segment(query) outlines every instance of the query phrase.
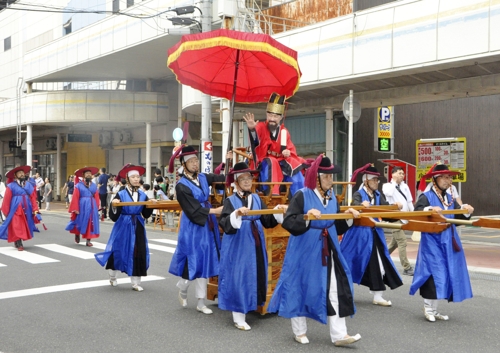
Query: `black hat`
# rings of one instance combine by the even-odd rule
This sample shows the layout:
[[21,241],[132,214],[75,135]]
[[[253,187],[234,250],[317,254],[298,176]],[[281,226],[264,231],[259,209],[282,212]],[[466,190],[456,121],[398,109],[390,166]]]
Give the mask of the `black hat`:
[[186,145],[182,145],[174,149],[174,151],[169,161],[169,173],[173,173],[174,169],[175,158],[180,158],[182,163],[184,160],[184,156],[196,154],[199,152],[196,150],[191,146]]
[[234,182],[235,176],[235,174],[248,173],[253,174],[257,174],[260,172],[257,170],[253,170],[248,167],[247,163],[243,162],[240,162],[235,164],[233,168],[230,170],[226,179],[226,185],[229,185]]
[[353,182],[355,182],[358,174],[363,175],[369,175],[380,176],[380,174],[373,164],[369,163],[362,167],[355,170],[353,173],[350,181]]
[[304,185],[310,189],[315,189],[317,184],[317,177],[319,173],[326,174],[335,174],[341,172],[341,168],[332,164],[329,158],[320,154],[307,170],[305,177]]

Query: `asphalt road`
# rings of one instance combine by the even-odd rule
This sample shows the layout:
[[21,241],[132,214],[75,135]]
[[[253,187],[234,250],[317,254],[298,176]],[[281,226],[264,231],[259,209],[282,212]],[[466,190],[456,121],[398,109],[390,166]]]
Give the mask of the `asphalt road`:
[[[355,286],[357,314],[347,320],[349,333],[362,335],[361,341],[347,348],[334,347],[329,338],[328,327],[312,320],[308,320],[310,345],[300,345],[294,341],[289,320],[273,315],[248,314],[247,321],[253,329],[247,332],[239,331],[233,327],[231,313],[218,310],[216,302],[207,302],[214,311],[214,315],[203,315],[195,310],[194,290],[190,289],[188,308],[182,309],[177,300],[176,278],[167,273],[174,245],[167,242],[176,240],[176,234],[148,228],[148,237],[156,249],[151,248],[151,264],[147,278],[154,280],[143,282],[144,292],[133,292],[127,276],[121,275],[119,287],[111,287],[107,279],[107,272],[92,258],[85,259],[66,254],[72,249],[83,251],[85,256],[99,251],[99,244],[105,245],[113,223],[109,221],[101,223],[101,235],[93,249],[74,244],[72,236],[64,230],[68,217],[61,214],[44,214],[44,220],[49,230],[37,233],[34,239],[25,243],[26,253],[41,255],[58,262],[32,264],[10,256],[12,245],[0,242],[0,281],[0,353],[129,352],[307,352],[344,351],[367,352],[477,352],[486,353],[500,351],[500,276],[471,274],[475,298],[461,303],[441,302],[439,311],[450,316],[450,321],[430,323],[424,319],[422,298],[408,295],[411,277],[404,276],[404,286],[386,293],[385,298],[393,301],[393,308],[373,306],[367,288]],[[57,248],[50,244],[64,245],[63,253],[56,252]]]

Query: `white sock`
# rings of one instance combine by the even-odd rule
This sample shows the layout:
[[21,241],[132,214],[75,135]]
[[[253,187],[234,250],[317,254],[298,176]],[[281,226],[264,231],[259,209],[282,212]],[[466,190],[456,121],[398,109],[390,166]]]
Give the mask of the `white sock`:
[[383,292],[384,291],[371,291],[371,292],[374,296],[374,301],[381,302],[385,301],[384,300],[382,296]]
[[201,309],[202,308],[206,306],[204,300],[204,298],[200,298],[202,299],[198,299],[198,302],[197,307]]

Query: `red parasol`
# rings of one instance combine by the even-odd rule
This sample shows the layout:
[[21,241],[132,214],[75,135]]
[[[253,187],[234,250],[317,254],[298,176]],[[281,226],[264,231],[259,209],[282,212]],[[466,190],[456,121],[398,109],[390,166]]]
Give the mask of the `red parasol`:
[[248,103],[267,102],[271,93],[276,93],[290,97],[298,90],[301,74],[297,61],[297,52],[280,43],[268,35],[222,29],[208,32],[183,36],[180,42],[169,50],[167,65],[175,74],[179,82],[201,91],[206,94],[231,100],[241,103]]
[[[211,96],[225,98],[231,101],[230,126],[232,126],[234,111],[234,103],[248,103],[267,102],[270,96],[274,92],[282,96],[290,97],[298,90],[299,86],[301,73],[297,61],[297,52],[285,46],[266,34],[257,34],[224,29],[183,36],[180,42],[169,50],[167,65],[174,73],[178,81]],[[232,128],[229,128],[228,151],[232,149]]]

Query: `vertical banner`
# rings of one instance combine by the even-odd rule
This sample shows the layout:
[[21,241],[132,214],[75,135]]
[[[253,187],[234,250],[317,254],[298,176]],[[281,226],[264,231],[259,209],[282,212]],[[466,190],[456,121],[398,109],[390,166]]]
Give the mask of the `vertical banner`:
[[213,146],[211,141],[203,141],[202,143],[203,147],[202,152],[203,155],[202,160],[202,172],[205,173],[212,173],[213,169]]

